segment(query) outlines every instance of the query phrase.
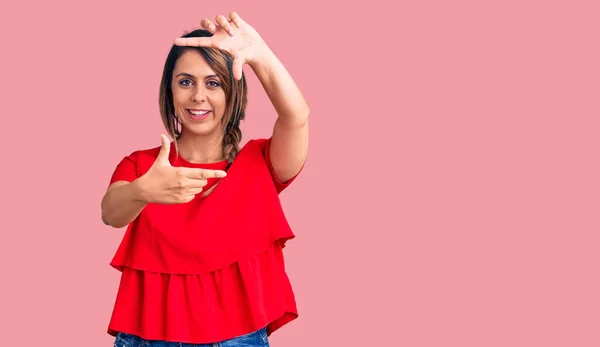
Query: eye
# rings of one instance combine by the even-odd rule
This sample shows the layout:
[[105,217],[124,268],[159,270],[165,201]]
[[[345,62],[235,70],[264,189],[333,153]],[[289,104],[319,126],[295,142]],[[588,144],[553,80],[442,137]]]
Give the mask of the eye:
[[219,82],[212,80],[208,82],[209,86],[214,87],[215,87],[215,88],[220,86]]
[[193,82],[191,80],[187,79],[183,79],[179,81],[179,84],[183,86],[190,86]]

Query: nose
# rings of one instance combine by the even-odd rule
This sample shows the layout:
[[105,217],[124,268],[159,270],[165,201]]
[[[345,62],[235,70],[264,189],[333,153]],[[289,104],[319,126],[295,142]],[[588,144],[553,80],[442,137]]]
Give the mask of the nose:
[[192,101],[200,103],[206,101],[206,93],[205,89],[201,87],[196,87],[192,95]]

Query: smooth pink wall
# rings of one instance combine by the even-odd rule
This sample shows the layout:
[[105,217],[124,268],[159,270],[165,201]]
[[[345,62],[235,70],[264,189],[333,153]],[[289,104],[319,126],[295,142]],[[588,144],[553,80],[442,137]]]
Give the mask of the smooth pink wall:
[[[301,317],[272,336],[271,346],[454,346],[461,347],[600,346],[599,213],[600,33],[598,1],[422,1],[400,2],[371,1],[358,3],[305,0],[293,3],[281,1],[201,1],[3,2],[0,8],[2,152],[0,262],[2,269],[0,308],[2,345],[110,346],[113,339],[105,333],[120,277],[108,264],[125,231],[102,226],[99,203],[116,163],[133,150],[159,145],[162,129],[156,99],[162,66],[173,38],[199,25],[200,19],[235,10],[257,29],[291,72],[312,107],[310,157],[300,178],[280,196],[297,238],[286,247],[287,267],[297,298]],[[246,69],[251,91],[243,139],[269,136],[276,114],[250,69]]]

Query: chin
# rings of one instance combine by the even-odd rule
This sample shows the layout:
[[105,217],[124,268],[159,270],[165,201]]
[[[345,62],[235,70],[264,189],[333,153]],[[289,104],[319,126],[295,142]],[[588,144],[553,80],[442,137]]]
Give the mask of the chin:
[[189,133],[189,135],[196,136],[207,136],[212,135],[218,133],[218,129],[216,126],[207,124],[206,125],[202,124],[202,125],[197,124],[199,125],[185,126],[184,126],[186,134],[187,133]]

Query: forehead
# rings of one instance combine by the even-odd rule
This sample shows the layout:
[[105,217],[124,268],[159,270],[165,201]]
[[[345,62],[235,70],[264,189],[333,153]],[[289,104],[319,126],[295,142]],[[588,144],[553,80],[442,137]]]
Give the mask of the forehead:
[[184,52],[179,58],[176,63],[174,68],[174,72],[173,76],[177,76],[177,74],[184,72],[192,75],[201,78],[205,76],[215,74],[213,70],[199,51],[194,49],[189,49]]

